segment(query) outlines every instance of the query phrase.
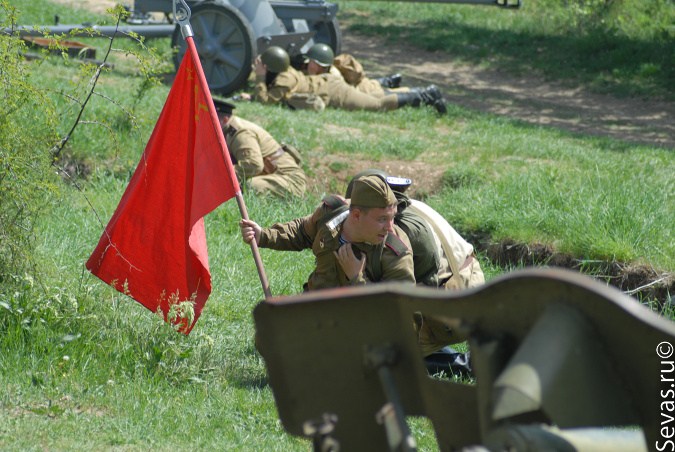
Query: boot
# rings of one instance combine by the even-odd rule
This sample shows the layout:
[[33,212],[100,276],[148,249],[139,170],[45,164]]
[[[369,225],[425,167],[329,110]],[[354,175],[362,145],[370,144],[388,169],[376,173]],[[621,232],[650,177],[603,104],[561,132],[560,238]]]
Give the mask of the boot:
[[396,88],[400,87],[402,80],[402,75],[397,73],[392,75],[376,79],[382,87],[387,88]]
[[393,93],[397,96],[398,104],[398,108],[405,106],[419,107],[422,103],[422,99],[421,95],[419,91],[411,91],[407,92],[400,92]]
[[439,89],[434,84],[421,89],[414,89],[408,92],[396,93],[399,107],[406,106],[418,107],[423,104],[433,106],[439,114],[443,114],[447,113],[447,109]]
[[423,104],[432,106],[436,109],[438,113],[442,115],[447,113],[447,108],[445,102],[439,89],[434,85],[430,85],[418,92],[421,96]]
[[451,377],[455,375],[466,378],[474,377],[470,361],[470,352],[462,353],[458,352],[449,346],[447,346],[429,355],[424,358],[426,368],[429,375],[435,375],[444,372],[446,376]]

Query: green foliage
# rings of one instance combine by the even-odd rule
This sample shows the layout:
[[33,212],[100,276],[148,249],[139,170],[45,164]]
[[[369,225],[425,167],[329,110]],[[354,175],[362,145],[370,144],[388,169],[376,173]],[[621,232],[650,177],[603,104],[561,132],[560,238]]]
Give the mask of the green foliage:
[[454,190],[466,187],[478,186],[485,183],[485,178],[479,170],[472,166],[463,166],[461,167],[454,167],[448,170],[443,174],[442,181],[443,185]]
[[[0,141],[0,285],[13,273],[21,274],[31,260],[30,248],[35,218],[48,200],[58,190],[53,173],[50,169],[50,157],[48,150],[57,140],[57,112],[47,93],[31,81],[21,53],[24,49],[24,42],[16,37],[0,34]],[[3,0],[0,3],[0,27],[10,27],[16,23],[16,10]]]
[[668,0],[568,0],[563,1],[549,0],[542,0],[527,6],[539,18],[546,18],[562,32],[566,31],[580,33],[587,33],[593,31],[602,31],[606,33],[644,40],[654,40],[671,39],[675,36],[675,32],[672,28],[672,20],[675,14],[672,2]]
[[[62,60],[61,66],[47,58],[26,64],[21,53],[26,51],[26,44],[16,35],[1,34],[0,39],[0,94],[3,100],[0,113],[0,239],[0,281],[12,275],[21,275],[32,262],[33,225],[41,210],[58,197],[59,187],[57,173],[71,180],[75,177],[87,174],[91,171],[88,161],[91,151],[85,156],[70,147],[72,141],[81,139],[88,150],[97,149],[121,153],[124,142],[117,139],[120,133],[133,136],[139,126],[134,110],[141,107],[146,96],[158,82],[157,75],[167,68],[167,63],[159,63],[163,58],[156,49],[147,47],[141,38],[134,39],[132,45],[125,43],[121,52],[124,59],[134,58],[140,75],[130,96],[130,106],[125,106],[97,86],[100,75],[108,73],[105,65],[83,64],[69,58],[62,43],[69,36],[54,36],[49,50],[61,50]],[[5,0],[0,3],[1,27],[14,28],[20,19],[18,10]],[[119,6],[110,12],[118,21],[127,13]],[[112,39],[105,38],[109,44],[104,48],[106,60],[112,51]],[[51,74],[50,83],[45,83],[45,74]],[[95,137],[94,141],[87,143],[92,131]],[[103,136],[96,130],[105,130]],[[46,49],[41,55],[48,57]],[[94,110],[90,120],[89,110]]]

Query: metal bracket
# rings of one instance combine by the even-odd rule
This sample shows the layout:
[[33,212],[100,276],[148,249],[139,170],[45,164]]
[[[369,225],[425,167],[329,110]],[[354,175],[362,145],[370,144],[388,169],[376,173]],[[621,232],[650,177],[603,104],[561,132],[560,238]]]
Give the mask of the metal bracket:
[[322,418],[318,420],[308,420],[303,423],[303,434],[308,437],[311,437],[313,441],[313,448],[315,452],[338,452],[340,448],[338,442],[330,435],[334,430],[338,420],[337,415],[329,413],[323,413]]
[[507,8],[520,8],[521,6],[521,0],[496,0],[495,2],[497,6]]
[[286,50],[290,56],[294,56],[300,53],[302,48],[309,40],[313,38],[316,33],[315,31],[306,32],[289,33],[282,35],[267,35],[259,37],[256,41],[258,53],[261,54],[265,50],[271,46],[278,46]]
[[181,32],[184,39],[194,36],[190,23],[191,11],[187,4],[184,0],[174,0],[173,5],[173,15],[175,20],[181,28]]
[[416,443],[405,420],[405,415],[398,391],[390,368],[397,364],[399,356],[396,346],[392,344],[386,344],[379,346],[365,345],[364,350],[364,364],[367,369],[376,370],[387,402],[382,407],[375,415],[376,420],[379,424],[384,425],[390,450],[395,451],[416,451]]

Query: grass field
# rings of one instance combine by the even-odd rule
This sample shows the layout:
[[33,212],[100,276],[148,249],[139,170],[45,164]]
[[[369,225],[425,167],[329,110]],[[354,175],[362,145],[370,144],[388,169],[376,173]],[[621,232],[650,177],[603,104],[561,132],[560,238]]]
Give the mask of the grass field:
[[[309,450],[311,442],[287,435],[279,422],[263,359],[255,349],[252,308],[264,298],[252,257],[239,236],[237,204],[230,200],[205,218],[214,290],[196,327],[188,337],[176,333],[159,318],[89,274],[84,267],[133,172],[167,96],[169,85],[146,85],[137,60],[126,51],[137,47],[120,39],[111,58],[116,69],[104,72],[79,124],[56,164],[71,174],[49,177],[50,188],[33,194],[41,209],[31,221],[31,256],[0,279],[0,449],[11,451],[52,450]],[[447,116],[439,117],[431,109],[404,109],[388,113],[326,111],[320,115],[241,102],[237,114],[265,126],[278,140],[291,142],[301,149],[312,185],[306,198],[281,201],[244,195],[250,217],[263,224],[292,219],[311,211],[325,193],[344,191],[347,176],[363,163],[418,168],[414,178],[436,170],[443,181],[433,192],[420,193],[426,202],[443,214],[456,229],[479,245],[479,258],[489,280],[530,262],[493,259],[489,244],[511,243],[527,247],[543,246],[573,260],[585,272],[602,276],[605,263],[652,269],[659,275],[675,272],[675,239],[673,235],[675,158],[671,150],[570,133],[452,106]],[[510,70],[537,70],[570,83],[589,84],[621,96],[634,95],[673,99],[672,67],[664,67],[672,37],[625,31],[634,52],[649,48],[644,61],[633,61],[632,53],[602,64],[618,69],[614,72],[592,66],[594,48],[585,48],[599,29],[563,42],[541,18],[542,10],[512,12],[509,21],[479,23],[482,16],[470,7],[387,4],[383,2],[339,2],[351,25],[362,33],[395,31],[398,37],[418,29],[416,44],[477,63],[465,49],[475,30],[489,49],[499,49],[506,36],[531,65],[519,69],[511,50],[490,56],[489,63]],[[54,58],[25,63],[27,82],[41,88],[58,113],[57,130],[61,138],[73,125],[91,77],[82,67]],[[261,250],[274,295],[297,294],[314,264],[310,253],[283,253]],[[98,20],[100,16],[39,0],[9,2],[21,10],[21,23],[49,23],[59,13],[62,23]],[[412,428],[421,450],[437,450],[432,428],[424,421],[415,421]],[[17,112],[3,110],[13,131],[42,138],[42,123],[16,123]],[[562,73],[547,56],[574,43],[574,63]],[[149,40],[148,46],[156,47],[167,64],[170,50],[166,40]],[[36,142],[31,151],[46,156],[54,142]],[[86,38],[103,56],[108,40]],[[656,309],[668,299],[635,298]],[[545,53],[525,45],[534,35]],[[378,22],[367,27],[358,21],[376,15]],[[616,36],[607,34],[606,41],[623,49]],[[0,149],[6,161],[16,150]],[[11,179],[8,171],[0,174],[0,183]],[[448,20],[454,25],[441,33]]]

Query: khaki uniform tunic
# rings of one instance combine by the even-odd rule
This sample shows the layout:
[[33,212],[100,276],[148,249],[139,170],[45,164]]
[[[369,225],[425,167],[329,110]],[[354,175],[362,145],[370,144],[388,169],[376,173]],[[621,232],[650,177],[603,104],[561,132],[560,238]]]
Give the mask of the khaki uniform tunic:
[[[401,281],[415,284],[412,254],[407,236],[400,228],[394,226],[395,234],[389,233],[384,244],[372,245],[364,243],[352,243],[354,247],[362,252],[366,258],[366,265],[363,273],[353,280],[349,280],[336,258],[334,253],[340,246],[339,238],[347,211],[333,220],[337,197],[332,196],[324,199],[321,205],[310,215],[282,224],[278,223],[268,228],[263,228],[260,239],[260,246],[277,250],[296,251],[311,249],[316,259],[316,267],[309,277],[306,287],[309,290],[359,285],[380,281]],[[374,255],[381,252],[381,278],[375,280],[372,266],[377,260]]]
[[[241,184],[259,193],[269,193],[282,197],[290,195],[302,196],[306,188],[306,176],[295,160],[290,154],[283,152],[281,145],[265,130],[256,124],[233,115],[223,130],[224,136],[234,164],[235,172]],[[264,159],[268,160],[267,169]],[[270,168],[270,161],[274,163]]]
[[295,108],[310,108],[321,111],[324,107],[330,107],[348,110],[366,110],[371,111],[392,110],[398,108],[398,97],[394,94],[377,97],[364,93],[347,84],[342,77],[338,77],[329,73],[318,75],[307,75],[290,67],[285,71],[278,74],[273,82],[268,87],[265,81],[265,76],[257,76],[254,90],[256,99],[263,104],[271,104],[282,103]]

